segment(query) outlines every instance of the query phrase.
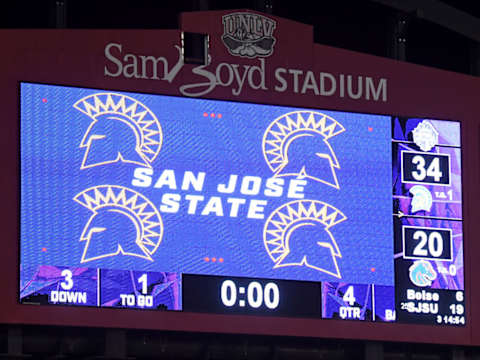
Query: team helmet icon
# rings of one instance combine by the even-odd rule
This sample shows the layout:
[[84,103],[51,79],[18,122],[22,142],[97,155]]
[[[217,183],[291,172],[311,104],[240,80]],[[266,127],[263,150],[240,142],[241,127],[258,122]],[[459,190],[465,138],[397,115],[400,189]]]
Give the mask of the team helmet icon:
[[432,196],[429,190],[425,187],[421,185],[414,185],[409,191],[413,196],[411,203],[411,208],[412,213],[423,210],[429,212],[431,209],[433,202]]
[[80,148],[85,148],[81,169],[91,168],[96,166],[114,163],[119,161],[137,164],[145,167],[149,167],[160,151],[162,143],[162,130],[159,122],[154,113],[143,104],[137,100],[125,95],[113,93],[97,93],[83,98],[75,103],[74,107],[91,118],[92,122],[86,131],[80,144]]
[[438,135],[439,135],[437,131],[431,123],[427,120],[424,120],[418,124],[416,128],[412,131],[413,137],[414,142],[421,150],[426,152],[431,150],[434,146],[438,144]]
[[337,224],[346,220],[346,216],[333,206],[317,200],[297,200],[285,204],[273,211],[265,223],[263,235],[265,247],[269,256],[274,263],[273,268],[278,268],[292,266],[305,266],[341,279],[341,274],[338,266],[337,259],[342,257],[340,250],[330,229]]
[[431,263],[425,260],[418,260],[411,265],[409,269],[409,275],[411,282],[415,285],[420,287],[424,287],[431,286],[433,281],[437,278],[437,274],[433,267]]
[[123,254],[153,261],[152,256],[160,245],[163,233],[163,224],[159,212],[151,202],[141,194],[125,187],[110,185],[100,185],[85,190],[75,196],[74,200],[92,212],[91,216],[84,227],[80,240],[86,242],[80,263]]
[[329,142],[331,138],[345,131],[344,127],[330,116],[314,111],[294,111],[280,116],[271,123],[265,132],[262,143],[264,158],[275,177],[292,176],[311,179],[339,189],[336,171],[341,166]]

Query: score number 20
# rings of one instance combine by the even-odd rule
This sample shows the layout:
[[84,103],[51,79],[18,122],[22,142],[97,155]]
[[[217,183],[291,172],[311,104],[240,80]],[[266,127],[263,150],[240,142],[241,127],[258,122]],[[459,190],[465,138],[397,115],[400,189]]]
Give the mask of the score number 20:
[[443,260],[452,261],[452,230],[447,228],[418,227],[416,226],[403,226],[402,231],[404,254],[404,258],[409,259],[422,259]]
[[416,183],[446,185],[450,185],[450,158],[448,154],[422,153],[410,151],[404,151],[401,153],[402,169],[402,182],[409,183]]

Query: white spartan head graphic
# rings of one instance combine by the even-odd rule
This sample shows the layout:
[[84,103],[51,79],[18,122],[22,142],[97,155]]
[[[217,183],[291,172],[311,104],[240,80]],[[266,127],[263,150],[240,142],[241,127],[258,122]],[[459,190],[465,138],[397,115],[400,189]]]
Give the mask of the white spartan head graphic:
[[123,94],[104,92],[106,93],[98,93],[82,98],[73,105],[76,109],[85,114],[92,120],[81,141],[80,148],[86,149],[80,169],[84,169],[117,162],[133,163],[142,166],[151,168],[151,164],[160,151],[162,143],[162,131],[159,121],[152,111],[139,101]]
[[336,170],[340,168],[339,162],[329,142],[331,138],[345,131],[345,129],[341,124],[331,117],[322,113],[313,111],[294,111],[282,115],[273,121],[265,131],[262,144],[265,161],[275,177],[294,176],[298,178],[305,178],[320,182],[339,190],[339,184],[337,179]]
[[411,203],[412,210],[411,208],[412,213],[423,210],[429,212],[431,209],[433,202],[432,196],[429,190],[425,187],[421,185],[414,185],[409,191],[413,196]]
[[91,214],[80,237],[80,241],[85,243],[81,263],[119,255],[128,255],[153,261],[152,255],[154,254],[161,242],[163,233],[163,224],[160,214],[154,204],[143,195],[131,189],[125,187],[112,185],[99,185],[87,189],[74,196],[75,201],[89,210]]
[[341,211],[330,205],[317,200],[308,200],[304,199],[287,203],[274,210],[266,221],[263,234],[264,244],[268,254],[274,263],[274,268],[293,266],[305,266],[341,279],[341,275],[337,260],[343,256],[331,231],[332,227],[348,218]]

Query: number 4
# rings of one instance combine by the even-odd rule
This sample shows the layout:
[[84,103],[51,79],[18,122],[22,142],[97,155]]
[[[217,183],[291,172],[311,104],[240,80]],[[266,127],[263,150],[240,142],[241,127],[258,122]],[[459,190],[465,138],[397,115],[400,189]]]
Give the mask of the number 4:
[[434,157],[430,165],[428,166],[426,174],[428,175],[426,176],[433,177],[435,181],[435,182],[439,182],[441,179],[443,175],[443,174],[440,170],[440,162],[438,157]]
[[346,291],[343,297],[343,301],[347,303],[351,306],[355,305],[356,299],[354,295],[354,288],[353,286],[349,286]]

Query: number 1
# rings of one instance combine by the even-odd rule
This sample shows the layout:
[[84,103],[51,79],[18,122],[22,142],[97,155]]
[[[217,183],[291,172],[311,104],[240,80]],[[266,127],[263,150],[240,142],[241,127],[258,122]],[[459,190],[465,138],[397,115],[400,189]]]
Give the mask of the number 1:
[[142,291],[141,289],[142,294],[146,295],[148,293],[147,282],[147,275],[146,273],[144,274],[138,278],[138,283],[141,283],[142,287]]

